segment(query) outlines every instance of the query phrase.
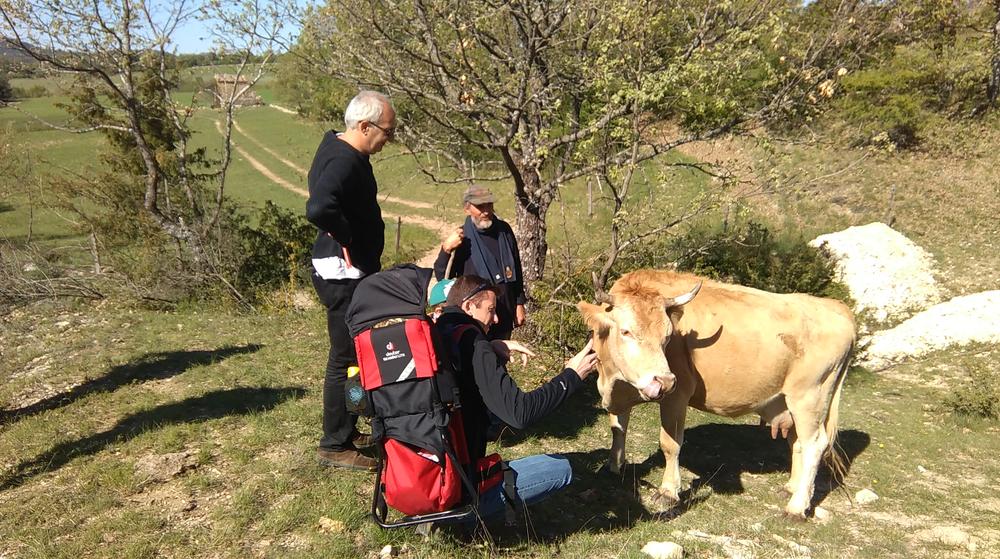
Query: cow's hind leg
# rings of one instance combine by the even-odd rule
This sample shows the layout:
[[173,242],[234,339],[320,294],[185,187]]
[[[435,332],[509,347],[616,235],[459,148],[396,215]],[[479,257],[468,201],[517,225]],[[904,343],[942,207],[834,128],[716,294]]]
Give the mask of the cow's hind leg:
[[821,460],[829,444],[829,438],[825,429],[824,422],[829,406],[829,401],[824,390],[817,390],[796,399],[786,397],[789,409],[794,419],[795,435],[792,445],[792,470],[789,484],[785,486],[792,494],[785,508],[785,513],[790,516],[804,519],[813,495],[815,480]]
[[631,408],[627,408],[623,413],[619,414],[608,413],[612,436],[612,443],[607,468],[610,473],[619,474],[625,463],[625,444],[627,431],[631,412]]
[[660,439],[660,446],[665,459],[664,475],[658,491],[658,499],[663,506],[672,506],[678,502],[681,483],[679,463],[679,454],[683,440],[684,428],[687,406],[686,398],[674,398],[668,397],[660,403],[660,418],[661,422]]

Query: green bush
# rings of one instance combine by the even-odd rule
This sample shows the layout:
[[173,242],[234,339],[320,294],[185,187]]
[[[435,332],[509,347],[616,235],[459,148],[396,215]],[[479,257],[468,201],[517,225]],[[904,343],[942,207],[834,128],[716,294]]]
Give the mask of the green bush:
[[585,342],[588,331],[575,306],[579,300],[593,301],[593,286],[587,274],[581,273],[569,275],[563,272],[550,275],[540,281],[532,283],[530,287],[532,303],[528,320],[525,326],[514,331],[517,338],[528,342],[533,349],[557,355],[578,351]]
[[833,264],[819,250],[809,246],[800,238],[777,238],[765,227],[753,221],[732,231],[715,231],[704,229],[695,229],[671,242],[678,269],[776,293],[807,293],[820,296],[844,299],[847,291],[834,280]]
[[831,117],[842,122],[850,132],[854,144],[892,149],[907,149],[918,145],[939,119],[968,117],[977,105],[983,102],[988,65],[982,50],[973,40],[960,40],[949,46],[910,44],[900,47],[882,64],[847,74],[840,81],[842,92],[833,104]]
[[965,357],[959,360],[958,365],[967,375],[967,380],[945,397],[945,405],[954,412],[962,415],[975,416],[993,420],[1000,419],[1000,368],[995,360],[980,355]]
[[0,102],[10,101],[14,99],[14,92],[5,74],[0,74]]
[[277,288],[287,283],[294,285],[300,281],[308,284],[311,249],[316,235],[316,228],[301,216],[267,201],[257,213],[257,226],[243,224],[239,230],[242,257],[238,267],[237,287],[246,294],[252,295]]
[[49,96],[49,91],[45,86],[36,84],[29,87],[13,87],[13,97],[18,99],[37,98]]

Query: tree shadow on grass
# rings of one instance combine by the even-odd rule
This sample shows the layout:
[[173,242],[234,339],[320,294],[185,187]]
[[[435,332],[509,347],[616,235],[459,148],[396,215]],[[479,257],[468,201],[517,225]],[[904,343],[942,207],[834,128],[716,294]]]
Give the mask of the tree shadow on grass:
[[[697,476],[689,488],[680,494],[680,502],[672,508],[660,510],[654,505],[652,511],[642,500],[651,498],[659,484],[659,479],[649,481],[645,479],[653,470],[664,468],[664,459],[657,447],[642,463],[625,465],[620,474],[612,474],[603,468],[608,458],[608,449],[599,449],[584,453],[564,454],[572,463],[574,478],[572,485],[550,499],[529,508],[527,522],[522,516],[515,526],[504,526],[502,521],[490,521],[488,525],[494,545],[507,549],[527,541],[557,544],[573,533],[587,532],[596,534],[630,529],[638,522],[651,519],[669,521],[696,507],[715,493],[738,494],[744,491],[741,479],[742,473],[765,474],[790,471],[788,444],[783,440],[771,440],[769,430],[752,425],[706,424],[687,429],[679,463]],[[837,441],[847,469],[870,443],[870,438],[864,431],[840,430]],[[820,468],[812,506],[822,501],[838,484],[827,468]],[[705,486],[713,491],[698,491]]]
[[263,346],[256,344],[240,346],[230,346],[208,351],[204,350],[160,352],[149,353],[129,363],[111,368],[106,375],[88,380],[66,392],[60,393],[27,406],[11,410],[0,410],[0,426],[5,424],[46,411],[65,406],[93,393],[113,391],[127,384],[170,378],[193,367],[210,364],[235,355],[257,352]]
[[113,444],[125,442],[148,431],[156,430],[168,425],[186,423],[196,423],[228,416],[243,415],[270,410],[288,400],[300,398],[307,393],[303,387],[286,387],[282,388],[240,388],[215,391],[196,397],[135,413],[122,419],[110,429],[75,441],[64,442],[30,460],[23,461],[0,477],[0,491],[20,486],[30,478],[45,472],[58,469],[76,457],[94,454]]

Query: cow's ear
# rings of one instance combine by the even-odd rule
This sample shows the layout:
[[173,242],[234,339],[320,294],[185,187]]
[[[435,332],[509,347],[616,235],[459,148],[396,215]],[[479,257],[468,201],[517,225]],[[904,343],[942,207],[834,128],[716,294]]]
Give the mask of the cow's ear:
[[613,320],[602,306],[592,304],[587,302],[581,301],[577,306],[588,328],[595,332],[596,336],[600,338],[607,337],[613,324]]

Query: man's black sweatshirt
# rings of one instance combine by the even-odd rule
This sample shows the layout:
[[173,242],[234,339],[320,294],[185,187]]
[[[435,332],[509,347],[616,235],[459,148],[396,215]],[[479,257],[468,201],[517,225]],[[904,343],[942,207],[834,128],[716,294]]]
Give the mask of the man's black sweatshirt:
[[[542,386],[529,392],[523,392],[505,370],[505,362],[497,355],[478,322],[458,307],[446,307],[436,324],[444,344],[453,350],[453,358],[457,358],[456,364],[464,425],[470,456],[473,461],[485,455],[487,430],[490,424],[489,410],[513,428],[523,429],[553,411],[583,383],[575,371],[567,368]],[[456,343],[454,335],[456,331],[462,332]]]
[[381,268],[380,260],[384,245],[384,224],[377,200],[377,186],[369,158],[338,137],[335,131],[327,131],[318,148],[308,175],[309,197],[306,206],[306,218],[319,229],[312,253],[314,260],[333,256],[342,257],[341,246],[348,246],[353,265],[367,274],[378,272]]

